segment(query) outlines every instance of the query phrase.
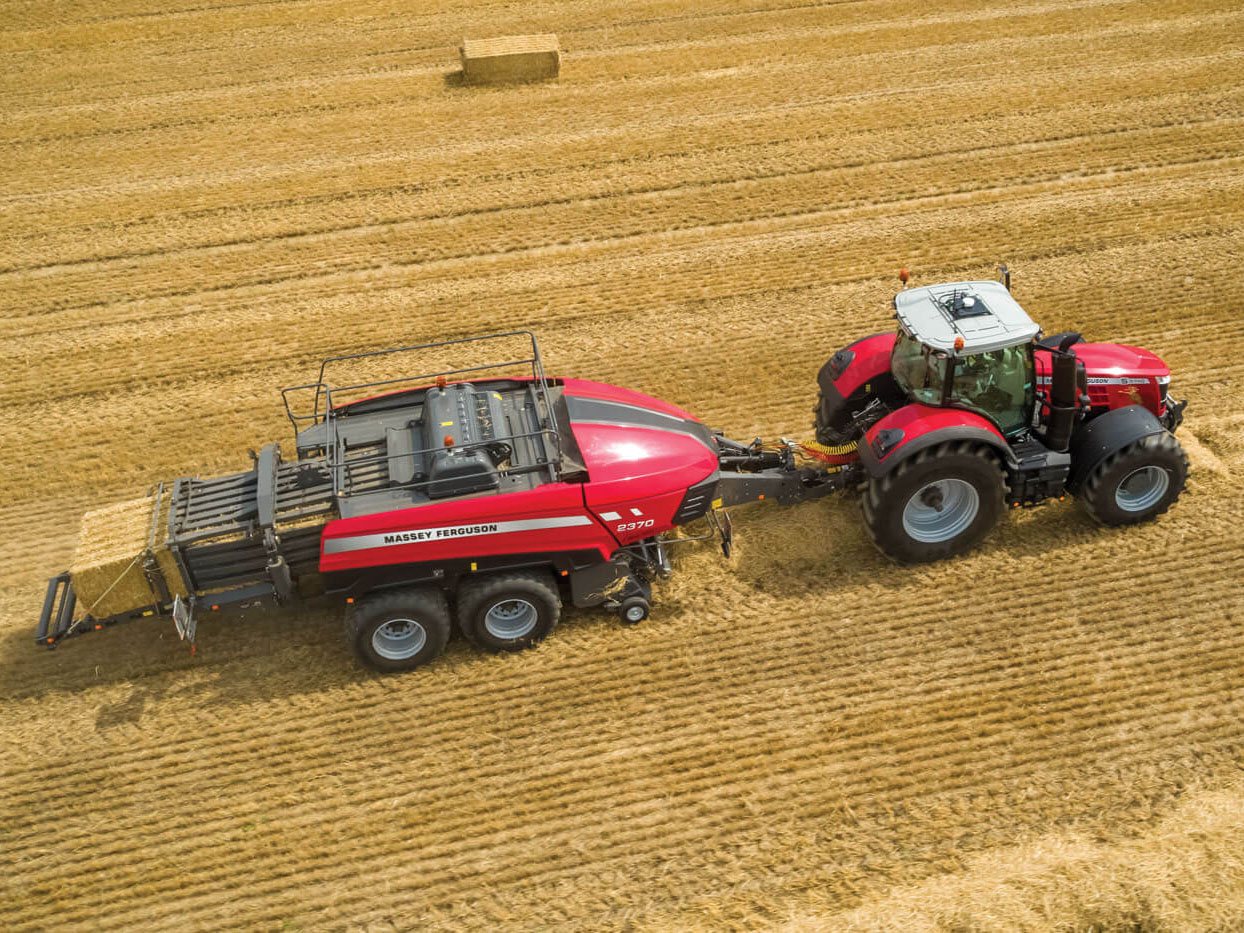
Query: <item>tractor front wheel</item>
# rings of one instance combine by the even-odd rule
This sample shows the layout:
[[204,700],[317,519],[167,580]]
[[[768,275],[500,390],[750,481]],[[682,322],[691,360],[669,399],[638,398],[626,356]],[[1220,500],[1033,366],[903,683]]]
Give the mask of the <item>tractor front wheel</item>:
[[901,563],[925,563],[963,554],[979,544],[995,526],[1004,511],[1005,481],[996,458],[988,449],[977,444],[963,442],[933,446],[912,455],[884,476],[871,480],[861,502],[865,524],[879,551]]
[[1082,486],[1079,497],[1088,513],[1100,523],[1109,526],[1129,525],[1152,519],[1168,510],[1183,491],[1189,467],[1187,457],[1177,439],[1166,431],[1136,441],[1106,458],[1089,473]]

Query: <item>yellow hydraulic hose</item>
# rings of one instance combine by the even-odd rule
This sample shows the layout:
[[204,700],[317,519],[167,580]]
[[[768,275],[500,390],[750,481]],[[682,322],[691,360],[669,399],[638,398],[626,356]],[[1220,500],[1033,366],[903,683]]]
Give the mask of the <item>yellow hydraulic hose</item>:
[[857,442],[853,441],[839,445],[824,445],[812,440],[800,442],[799,447],[806,457],[830,464],[840,464],[854,460],[857,456]]

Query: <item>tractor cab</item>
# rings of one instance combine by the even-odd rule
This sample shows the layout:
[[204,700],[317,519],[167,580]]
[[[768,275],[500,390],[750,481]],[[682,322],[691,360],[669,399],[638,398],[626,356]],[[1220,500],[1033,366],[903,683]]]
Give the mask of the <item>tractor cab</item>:
[[891,373],[898,388],[910,401],[930,406],[968,409],[990,419],[1004,436],[1015,437],[1032,424],[1036,377],[1032,343],[1040,330],[1002,284],[990,280],[929,286],[901,291],[894,300],[899,326],[891,354]]

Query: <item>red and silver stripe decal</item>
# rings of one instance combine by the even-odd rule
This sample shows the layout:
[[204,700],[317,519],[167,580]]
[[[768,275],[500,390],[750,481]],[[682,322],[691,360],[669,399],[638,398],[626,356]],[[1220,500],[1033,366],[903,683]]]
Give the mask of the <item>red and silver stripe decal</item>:
[[593,525],[593,520],[585,515],[567,515],[544,518],[490,522],[486,521],[434,527],[398,529],[379,533],[328,538],[324,543],[324,554],[334,554],[360,550],[492,535]]

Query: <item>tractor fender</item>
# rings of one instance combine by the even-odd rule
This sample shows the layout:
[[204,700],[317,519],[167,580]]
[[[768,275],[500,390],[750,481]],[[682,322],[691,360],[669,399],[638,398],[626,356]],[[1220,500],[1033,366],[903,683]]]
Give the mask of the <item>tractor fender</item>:
[[858,340],[839,350],[823,365],[818,374],[818,385],[822,392],[832,392],[843,398],[849,396],[867,382],[890,371],[890,360],[896,336],[894,332],[874,334]]
[[1066,484],[1069,492],[1076,493],[1096,466],[1112,454],[1141,439],[1163,433],[1166,429],[1156,415],[1143,405],[1132,405],[1105,412],[1080,425],[1072,435],[1069,447],[1071,458],[1071,471]]
[[838,350],[819,370],[817,379],[820,392],[815,411],[817,431],[823,442],[831,443],[846,430],[854,413],[864,408],[872,398],[880,398],[891,405],[902,398],[891,372],[891,356],[896,334],[891,332],[871,335]]
[[887,474],[899,464],[921,450],[937,444],[964,440],[975,441],[996,450],[1003,463],[1012,468],[1016,464],[1008,442],[995,425],[985,417],[964,409],[936,407],[913,403],[888,414],[869,429],[859,447],[860,460],[871,476],[878,478]]

